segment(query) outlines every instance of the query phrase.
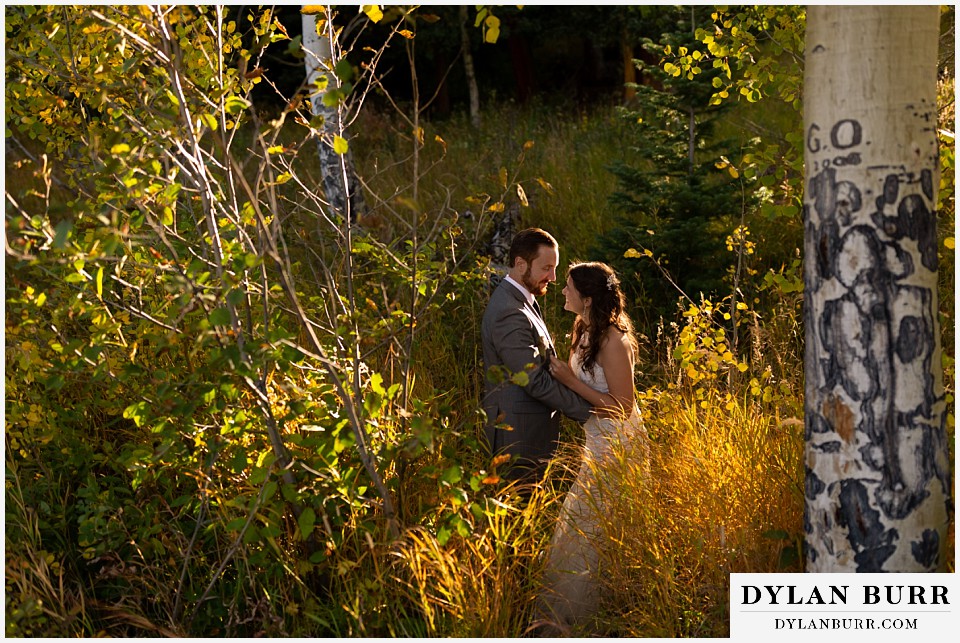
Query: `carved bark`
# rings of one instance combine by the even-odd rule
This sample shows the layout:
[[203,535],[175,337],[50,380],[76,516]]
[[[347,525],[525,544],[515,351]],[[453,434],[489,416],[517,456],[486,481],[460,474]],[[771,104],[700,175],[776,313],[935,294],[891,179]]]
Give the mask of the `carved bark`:
[[939,182],[936,91],[939,8],[935,6],[816,6],[808,7],[805,74],[806,188],[804,197],[805,251],[805,306],[806,565],[809,572],[933,572],[943,565],[948,523],[952,508],[937,294],[936,192]]
[[[318,33],[316,15],[304,13],[302,17],[302,46],[304,51],[307,83],[311,94],[311,114],[323,117],[322,134],[318,141],[318,147],[324,191],[333,214],[350,223],[355,222],[364,213],[365,205],[355,172],[351,153],[337,154],[333,147],[334,136],[348,138],[340,106],[328,106],[323,103],[324,92],[317,91],[315,83],[321,76],[326,76],[328,82],[327,91],[339,88],[339,81],[333,70],[337,62],[334,58],[330,37]],[[329,25],[325,19],[324,24]]]

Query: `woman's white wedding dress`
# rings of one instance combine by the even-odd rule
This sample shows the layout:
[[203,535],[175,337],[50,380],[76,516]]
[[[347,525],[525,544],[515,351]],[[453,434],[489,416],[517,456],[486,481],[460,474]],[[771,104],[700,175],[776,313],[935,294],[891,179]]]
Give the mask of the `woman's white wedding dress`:
[[[548,550],[544,580],[544,592],[541,597],[540,619],[547,622],[546,630],[561,634],[569,633],[571,627],[584,621],[596,612],[600,595],[598,576],[600,557],[596,541],[599,534],[598,516],[603,514],[604,495],[614,492],[606,481],[598,485],[597,473],[602,472],[606,462],[610,464],[618,445],[641,445],[639,452],[647,463],[647,438],[638,409],[635,404],[627,420],[593,415],[585,424],[584,455],[578,475],[564,501],[557,527]],[[592,388],[604,393],[609,392],[603,369],[596,363],[592,373],[583,370],[578,351],[574,351],[571,367],[578,378]]]

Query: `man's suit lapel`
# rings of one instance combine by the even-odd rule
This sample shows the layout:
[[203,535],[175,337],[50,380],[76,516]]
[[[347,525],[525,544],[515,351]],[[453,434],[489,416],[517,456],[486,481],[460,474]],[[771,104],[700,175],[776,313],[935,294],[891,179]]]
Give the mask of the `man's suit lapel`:
[[534,325],[539,329],[538,338],[546,338],[546,344],[543,348],[547,349],[545,357],[556,354],[551,335],[542,315],[539,305],[534,297],[532,306],[528,301],[524,295],[514,285],[503,279],[498,287],[508,289],[511,297],[519,302],[522,308],[531,312]]
[[533,301],[533,305],[525,304],[532,309],[535,314],[536,323],[542,332],[542,336],[545,336],[547,344],[547,356],[556,354],[551,335],[543,317],[539,306],[535,298]]

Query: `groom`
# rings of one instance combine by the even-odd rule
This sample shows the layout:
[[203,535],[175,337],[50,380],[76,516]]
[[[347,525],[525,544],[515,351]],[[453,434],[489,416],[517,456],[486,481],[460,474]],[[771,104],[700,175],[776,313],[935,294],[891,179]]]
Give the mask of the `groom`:
[[[503,476],[506,480],[540,481],[557,447],[561,413],[582,423],[588,419],[592,407],[584,399],[552,378],[548,369],[550,356],[557,354],[535,298],[545,293],[549,283],[555,281],[559,258],[557,241],[547,232],[538,228],[529,228],[519,232],[512,241],[508,259],[509,272],[492,293],[482,320],[482,339],[483,359],[486,372],[486,389],[483,406],[487,416],[485,435],[491,455],[507,454],[515,457],[513,465]],[[522,375],[512,380],[511,376],[522,372],[526,374],[526,384]]]

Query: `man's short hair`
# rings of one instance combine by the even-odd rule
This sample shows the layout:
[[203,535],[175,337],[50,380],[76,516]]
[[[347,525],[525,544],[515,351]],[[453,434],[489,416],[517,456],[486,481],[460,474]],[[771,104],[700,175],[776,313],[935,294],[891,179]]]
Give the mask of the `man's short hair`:
[[546,246],[554,248],[558,248],[558,244],[555,238],[547,232],[539,228],[527,228],[517,233],[511,244],[508,257],[508,267],[513,268],[517,257],[523,258],[529,265],[538,255],[541,247]]

